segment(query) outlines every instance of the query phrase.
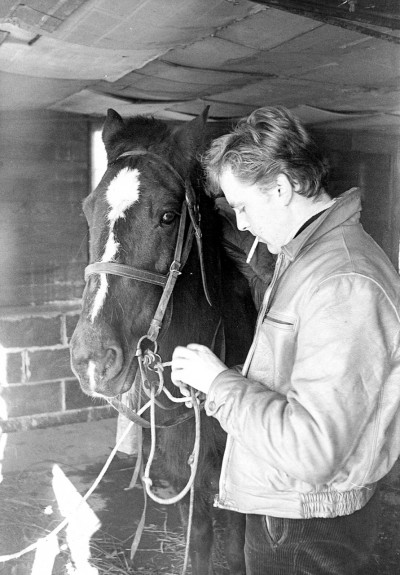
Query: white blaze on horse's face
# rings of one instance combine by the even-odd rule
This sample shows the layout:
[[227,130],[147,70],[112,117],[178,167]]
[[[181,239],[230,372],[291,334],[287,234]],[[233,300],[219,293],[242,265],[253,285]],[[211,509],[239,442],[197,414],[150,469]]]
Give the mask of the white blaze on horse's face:
[[[114,234],[114,226],[116,221],[121,218],[125,218],[126,210],[139,200],[139,186],[140,182],[139,177],[139,172],[137,169],[131,170],[124,167],[115,177],[110,183],[105,193],[110,210],[107,215],[109,226],[109,235],[105,247],[101,262],[109,262],[114,261],[118,252],[119,246]],[[99,287],[94,299],[93,307],[91,313],[91,321],[93,322],[104,303],[108,290],[108,283],[107,274],[101,272]]]

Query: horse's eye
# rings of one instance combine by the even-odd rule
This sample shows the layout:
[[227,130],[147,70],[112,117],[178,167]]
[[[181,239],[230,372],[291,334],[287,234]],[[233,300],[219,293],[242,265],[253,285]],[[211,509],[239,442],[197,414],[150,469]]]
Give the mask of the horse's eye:
[[166,212],[162,215],[161,219],[161,223],[165,225],[169,225],[173,223],[173,222],[177,216],[178,215],[174,212],[169,211],[171,212]]

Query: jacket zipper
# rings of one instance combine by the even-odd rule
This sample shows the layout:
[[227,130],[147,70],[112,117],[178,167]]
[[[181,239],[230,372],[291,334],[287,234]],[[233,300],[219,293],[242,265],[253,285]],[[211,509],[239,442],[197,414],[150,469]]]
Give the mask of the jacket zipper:
[[[257,341],[259,329],[265,315],[269,310],[271,299],[274,293],[274,288],[279,276],[279,274],[284,258],[284,254],[280,252],[276,261],[273,277],[264,297],[264,299],[267,298],[260,311],[257,321],[254,338],[242,369],[242,375],[246,376],[255,348]],[[215,507],[232,508],[232,503],[230,502],[225,503],[226,494],[224,481],[227,464],[232,446],[232,436],[228,435],[222,466],[220,477],[220,495],[215,498],[214,505]]]
[[262,306],[258,317],[255,331],[255,335],[251,346],[242,369],[242,375],[246,376],[249,368],[250,363],[254,353],[257,342],[260,325],[261,325],[263,321],[271,306],[273,296],[275,292],[275,286],[279,277],[279,273],[281,269],[284,259],[284,254],[280,252],[277,259],[272,279],[267,291],[268,295]]

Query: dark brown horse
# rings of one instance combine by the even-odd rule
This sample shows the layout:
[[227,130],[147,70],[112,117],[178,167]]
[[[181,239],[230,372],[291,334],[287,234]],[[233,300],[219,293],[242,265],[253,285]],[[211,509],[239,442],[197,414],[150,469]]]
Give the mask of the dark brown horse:
[[[164,361],[170,360],[175,346],[196,342],[212,347],[218,352],[226,351],[224,359],[228,366],[242,363],[252,339],[255,313],[247,282],[225,258],[220,246],[220,226],[213,202],[202,190],[201,172],[196,159],[204,143],[206,114],[173,130],[163,122],[141,117],[124,120],[110,109],[102,132],[108,158],[108,167],[97,189],[85,200],[84,209],[90,228],[90,259],[93,265],[89,266],[81,316],[71,342],[72,365],[84,391],[91,396],[113,398],[131,389],[134,408],[139,405],[143,389],[133,384],[142,352],[147,353],[157,339],[158,352]],[[195,493],[190,555],[193,575],[205,575],[212,571],[210,556],[213,541],[212,504],[216,492],[226,437],[217,421],[201,412],[200,461],[195,481]],[[157,449],[164,468],[165,478],[180,491],[189,477],[188,459],[194,444],[194,418],[174,426],[161,428],[157,434]],[[245,573],[243,554],[244,516],[228,512],[225,553],[231,572],[238,575]],[[162,395],[157,398],[167,409],[156,407],[156,422],[161,425],[191,411],[183,404],[174,404]],[[164,290],[167,276],[173,288],[160,322],[152,322]],[[165,385],[175,397],[180,394],[165,370]],[[177,259],[176,246],[182,235],[181,269],[171,263]],[[186,496],[180,504],[183,518],[187,516],[188,501]],[[186,222],[181,221],[185,210]]]

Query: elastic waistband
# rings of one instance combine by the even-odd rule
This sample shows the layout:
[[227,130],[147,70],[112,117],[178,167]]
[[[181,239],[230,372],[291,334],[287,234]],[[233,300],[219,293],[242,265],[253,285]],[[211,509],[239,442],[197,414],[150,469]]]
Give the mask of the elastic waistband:
[[341,492],[337,491],[328,491],[300,494],[303,508],[303,513],[305,518],[320,517],[332,517],[348,515],[362,508],[374,494],[377,486],[373,484],[368,486],[362,487],[348,491]]

